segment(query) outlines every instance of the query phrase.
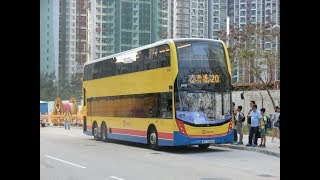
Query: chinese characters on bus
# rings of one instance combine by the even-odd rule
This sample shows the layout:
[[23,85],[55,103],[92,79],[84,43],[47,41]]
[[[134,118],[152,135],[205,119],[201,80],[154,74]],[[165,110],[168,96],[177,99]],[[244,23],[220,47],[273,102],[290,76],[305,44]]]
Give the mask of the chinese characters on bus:
[[220,83],[220,77],[219,75],[209,74],[191,74],[193,75],[189,75],[189,83],[191,84],[208,83]]

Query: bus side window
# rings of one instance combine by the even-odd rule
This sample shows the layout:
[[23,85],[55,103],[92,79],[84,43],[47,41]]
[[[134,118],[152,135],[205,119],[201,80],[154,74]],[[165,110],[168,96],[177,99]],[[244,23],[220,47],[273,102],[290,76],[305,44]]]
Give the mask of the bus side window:
[[119,75],[123,74],[123,64],[125,63],[121,62],[117,62],[116,65],[116,70],[117,68],[116,74]]
[[149,51],[149,59],[150,69],[155,69],[159,67],[158,64],[158,57],[157,48],[150,48]]
[[142,50],[140,51],[138,51],[136,57],[136,66],[137,72],[140,71],[146,70],[144,68],[144,64],[145,58],[144,51]]
[[92,79],[97,79],[99,74],[99,64],[97,63],[95,64],[94,64],[93,68]]
[[160,98],[160,112],[161,118],[172,118],[172,94],[170,93],[162,93]]
[[144,67],[143,65],[143,70],[149,70],[150,68],[150,62],[151,60],[149,58],[149,49],[145,49],[141,51],[141,58],[143,59]]
[[166,67],[170,65],[170,50],[168,45],[162,45],[157,49],[159,49],[158,56],[159,63],[159,67]]

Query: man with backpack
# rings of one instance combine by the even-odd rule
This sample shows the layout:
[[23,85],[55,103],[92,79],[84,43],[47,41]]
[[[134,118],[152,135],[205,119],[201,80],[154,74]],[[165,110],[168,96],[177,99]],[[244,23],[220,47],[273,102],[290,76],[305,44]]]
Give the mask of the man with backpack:
[[243,133],[242,124],[245,120],[245,116],[244,115],[241,111],[242,111],[242,106],[238,106],[237,109],[235,120],[236,120],[236,128],[237,132],[239,135],[239,142],[235,143],[238,145],[243,145]]

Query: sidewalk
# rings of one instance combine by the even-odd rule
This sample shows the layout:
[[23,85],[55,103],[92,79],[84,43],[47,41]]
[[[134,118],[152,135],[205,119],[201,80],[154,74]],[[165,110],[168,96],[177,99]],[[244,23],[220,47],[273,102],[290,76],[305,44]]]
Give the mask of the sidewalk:
[[[278,138],[274,138],[274,142],[271,142],[272,137],[268,136],[266,136],[266,146],[265,148],[255,147],[247,147],[246,145],[248,142],[248,135],[243,135],[243,145],[227,144],[212,144],[212,146],[225,147],[233,149],[237,149],[250,151],[254,151],[266,154],[271,155],[278,157],[280,157],[280,142]],[[259,145],[261,140],[259,137],[258,141],[258,145]]]

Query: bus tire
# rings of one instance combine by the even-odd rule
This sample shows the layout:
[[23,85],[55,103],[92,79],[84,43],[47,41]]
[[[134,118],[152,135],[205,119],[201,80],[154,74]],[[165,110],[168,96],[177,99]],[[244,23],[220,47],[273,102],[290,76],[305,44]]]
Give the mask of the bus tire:
[[108,138],[107,137],[107,127],[105,122],[103,122],[101,126],[101,139],[103,142],[107,142]]
[[154,126],[150,128],[149,127],[148,134],[148,143],[149,147],[153,150],[157,150],[155,151],[159,150],[158,141],[158,136],[156,128]]
[[92,128],[93,128],[93,131],[92,129],[94,138],[96,141],[100,141],[101,140],[99,136],[98,135],[99,131],[97,123],[95,122]]
[[201,150],[205,150],[211,145],[209,144],[199,144],[198,146]]

